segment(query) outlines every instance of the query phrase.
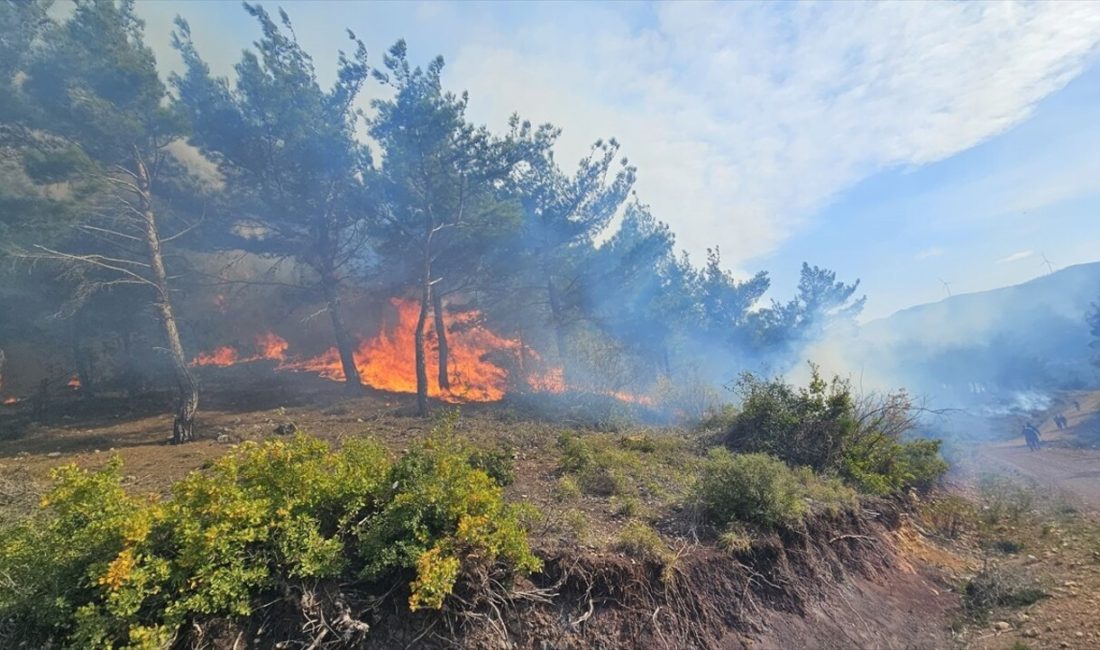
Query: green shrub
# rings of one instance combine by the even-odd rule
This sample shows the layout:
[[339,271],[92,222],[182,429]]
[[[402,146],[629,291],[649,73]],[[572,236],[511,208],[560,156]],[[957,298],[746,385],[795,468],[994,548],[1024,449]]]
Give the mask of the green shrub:
[[513,453],[511,449],[503,446],[491,449],[477,448],[470,453],[470,464],[476,469],[482,470],[487,474],[500,486],[506,487],[514,483],[516,477],[514,468]]
[[743,376],[738,386],[743,398],[741,410],[733,420],[725,437],[725,445],[734,451],[771,454],[794,466],[806,466],[822,473],[835,473],[862,491],[880,495],[894,494],[910,488],[927,490],[947,471],[948,465],[940,455],[940,442],[936,440],[903,441],[916,424],[910,399],[904,391],[857,400],[848,381],[836,378],[827,383],[812,366],[812,378],[807,388],[796,388],[779,379],[764,381],[750,375]]
[[769,528],[783,526],[790,527],[798,524],[807,511],[806,490],[794,472],[781,460],[765,454],[734,454],[723,448],[711,449],[703,466],[697,487],[697,497],[704,512],[713,523],[722,527],[737,521],[755,524]]
[[622,529],[615,543],[615,549],[639,560],[663,563],[671,556],[668,547],[656,531],[645,523],[636,520],[630,522]]
[[723,550],[734,554],[747,552],[752,549],[753,541],[752,535],[744,525],[738,522],[733,522],[718,536],[718,544]]
[[217,616],[248,616],[260,598],[298,584],[330,579],[346,582],[358,579],[387,584],[405,574],[414,575],[408,606],[439,608],[469,562],[498,562],[517,571],[535,570],[540,564],[527,545],[521,510],[503,504],[500,487],[486,472],[471,465],[470,452],[444,430],[394,463],[377,443],[355,440],[336,453],[319,440],[304,437],[261,444],[248,443],[174,485],[169,500],[139,499],[127,496],[120,485],[120,463],[116,460],[95,473],[68,466],[54,472],[54,486],[33,518],[0,533],[0,569],[18,588],[0,591],[0,642],[44,646],[52,640],[79,648],[165,647],[187,621]]

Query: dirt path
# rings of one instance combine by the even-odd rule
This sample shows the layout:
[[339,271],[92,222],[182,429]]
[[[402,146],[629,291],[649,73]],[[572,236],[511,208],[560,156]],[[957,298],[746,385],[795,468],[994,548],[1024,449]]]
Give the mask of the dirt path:
[[984,448],[983,454],[999,464],[1008,466],[1045,487],[1066,492],[1080,500],[1081,504],[1094,511],[1100,511],[1100,450],[1055,446],[1058,441],[1054,441],[1039,452],[1029,451],[1021,438],[1020,440]]
[[[1064,492],[1079,501],[1081,505],[1092,511],[1100,512],[1100,449],[1094,444],[1100,425],[1100,392],[1072,394],[1035,421],[1042,433],[1043,449],[1034,453],[1027,448],[1022,436],[1013,440],[986,445],[980,449],[979,456],[996,465],[1013,470],[1052,490]],[[1054,416],[1059,414],[1066,416],[1068,426],[1060,431],[1054,423]]]

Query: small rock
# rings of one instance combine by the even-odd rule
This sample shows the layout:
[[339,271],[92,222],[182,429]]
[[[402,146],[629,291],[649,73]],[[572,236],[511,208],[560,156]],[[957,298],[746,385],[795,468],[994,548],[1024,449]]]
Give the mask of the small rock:
[[298,426],[293,422],[288,422],[278,425],[274,430],[275,435],[294,435],[299,431]]
[[1011,624],[1006,621],[997,621],[992,626],[994,630],[1001,631],[1006,631],[1011,629]]
[[230,440],[229,436],[225,434],[221,434],[216,438],[216,442],[220,444],[229,444]]
[[51,452],[46,455],[49,458],[56,458],[61,456],[61,452],[60,452],[54,451],[56,452]]
[[1040,631],[1035,628],[1028,628],[1022,632],[1022,636],[1029,638],[1036,638],[1040,636]]

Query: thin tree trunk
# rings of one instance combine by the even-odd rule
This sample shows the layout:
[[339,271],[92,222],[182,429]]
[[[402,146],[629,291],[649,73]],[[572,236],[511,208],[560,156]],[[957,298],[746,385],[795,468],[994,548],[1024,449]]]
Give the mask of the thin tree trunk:
[[323,288],[338,350],[345,379],[345,386],[348,390],[359,392],[362,388],[362,380],[355,360],[353,344],[342,317],[341,302],[338,284],[330,274],[322,278]]
[[437,291],[431,291],[431,300],[433,309],[435,330],[438,346],[438,385],[442,392],[450,390],[449,373],[449,349],[441,294]]
[[567,387],[569,383],[568,341],[560,297],[552,279],[547,279],[547,288],[558,353],[562,371],[563,382]]
[[138,196],[144,229],[145,241],[153,282],[156,288],[155,308],[163,330],[177,385],[177,407],[173,425],[172,443],[179,444],[194,440],[194,419],[198,408],[199,396],[198,388],[187,364],[169,294],[167,275],[163,261],[159,236],[152,204],[151,180],[146,165],[135,148],[134,157],[138,187]]
[[76,312],[70,324],[70,344],[77,377],[79,378],[81,396],[86,399],[91,398],[93,394],[93,379],[88,356],[81,345],[81,338],[80,333],[84,330],[80,312]]
[[416,376],[417,382],[417,406],[418,416],[427,417],[430,411],[428,401],[428,380],[426,366],[425,333],[425,327],[431,300],[431,283],[426,277],[422,289],[419,314],[414,336]]

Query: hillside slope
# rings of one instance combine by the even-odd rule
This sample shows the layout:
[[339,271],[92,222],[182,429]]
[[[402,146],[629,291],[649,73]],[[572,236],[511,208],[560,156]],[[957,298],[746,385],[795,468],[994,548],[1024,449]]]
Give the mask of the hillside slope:
[[891,384],[907,386],[920,393],[938,396],[1023,394],[1029,391],[1042,393],[1057,388],[1079,388],[1097,384],[1097,372],[1091,362],[1090,337],[1085,317],[1091,303],[1100,301],[1100,262],[1069,267],[1018,285],[983,292],[956,295],[934,303],[916,306],[864,325],[853,343],[861,366],[872,375]]

